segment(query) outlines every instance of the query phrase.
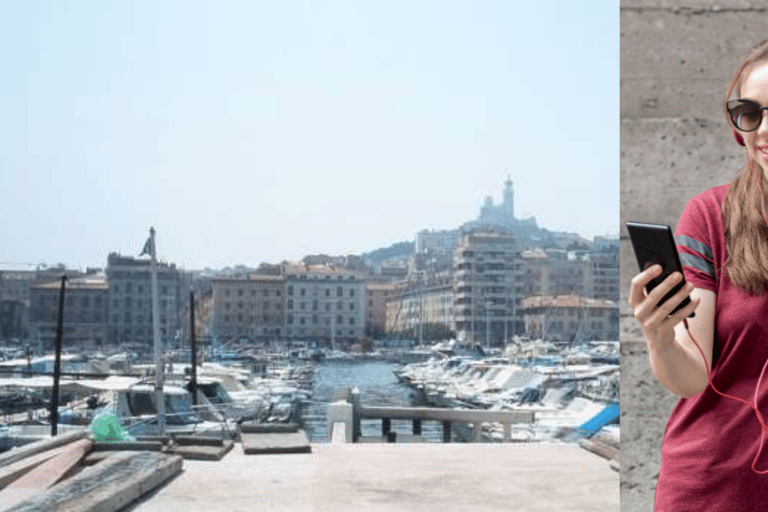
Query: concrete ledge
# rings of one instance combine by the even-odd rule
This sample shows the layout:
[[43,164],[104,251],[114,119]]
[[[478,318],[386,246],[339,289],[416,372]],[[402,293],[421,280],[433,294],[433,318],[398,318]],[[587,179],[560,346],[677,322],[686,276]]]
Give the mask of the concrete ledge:
[[343,444],[347,442],[346,437],[346,428],[347,424],[343,422],[335,422],[332,427],[331,443],[336,444]]
[[260,454],[276,454],[299,453],[307,453],[311,452],[311,447],[307,437],[303,429],[297,432],[291,433],[241,434],[241,440],[244,453],[249,455]]
[[283,424],[278,423],[274,424],[248,423],[244,423],[238,426],[241,433],[294,433],[299,431],[299,425],[291,423]]
[[182,445],[173,445],[167,448],[165,453],[169,454],[180,455],[186,460],[210,460],[217,461],[222,459],[234,446],[234,442],[229,440],[219,445],[194,445],[190,444]]

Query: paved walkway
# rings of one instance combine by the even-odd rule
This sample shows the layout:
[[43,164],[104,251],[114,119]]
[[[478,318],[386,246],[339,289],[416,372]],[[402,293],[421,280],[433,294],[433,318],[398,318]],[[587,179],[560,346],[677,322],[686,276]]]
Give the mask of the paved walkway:
[[268,455],[245,455],[237,443],[225,458],[217,462],[185,460],[182,472],[167,484],[129,509],[133,512],[186,511],[234,512],[243,511],[299,511],[368,512],[385,511],[432,512],[473,511],[610,512],[619,511],[619,473],[609,468],[607,461],[574,445],[544,444],[370,444],[345,445],[312,444],[312,454]]

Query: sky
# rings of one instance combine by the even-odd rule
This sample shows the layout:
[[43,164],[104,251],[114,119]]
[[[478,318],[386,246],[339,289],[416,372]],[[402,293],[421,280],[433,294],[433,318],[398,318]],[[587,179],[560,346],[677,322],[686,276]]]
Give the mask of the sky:
[[158,258],[190,270],[300,259],[307,254],[358,254],[412,239],[422,229],[454,229],[477,216],[487,195],[498,205],[507,176],[514,182],[516,218],[535,216],[541,228],[578,233],[587,238],[619,233],[619,1],[394,0],[112,1],[75,1],[0,2],[0,265],[63,264],[73,268],[104,267],[110,252],[139,256],[151,226],[156,227]]

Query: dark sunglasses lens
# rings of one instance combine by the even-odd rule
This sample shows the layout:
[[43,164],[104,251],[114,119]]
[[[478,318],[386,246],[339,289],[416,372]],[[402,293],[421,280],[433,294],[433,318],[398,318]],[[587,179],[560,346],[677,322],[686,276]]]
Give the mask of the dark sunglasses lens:
[[757,128],[761,122],[762,112],[757,104],[751,101],[739,100],[732,100],[727,103],[727,107],[730,113],[731,118],[737,128],[744,131],[751,131]]

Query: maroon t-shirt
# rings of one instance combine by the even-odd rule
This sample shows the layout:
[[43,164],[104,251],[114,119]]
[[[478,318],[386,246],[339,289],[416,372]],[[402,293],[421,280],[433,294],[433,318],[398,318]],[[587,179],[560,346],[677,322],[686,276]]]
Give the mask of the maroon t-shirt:
[[[669,512],[692,511],[755,511],[768,510],[768,475],[758,475],[750,468],[761,443],[761,427],[753,410],[746,405],[720,396],[709,386],[690,399],[680,399],[669,418],[662,446],[661,469],[656,490],[655,510]],[[716,301],[712,380],[718,390],[753,403],[756,384],[763,366],[768,358],[768,297],[754,296],[736,288],[722,269],[726,258],[723,217],[721,207],[728,185],[723,185],[709,190],[693,198],[687,203],[675,232],[675,239],[686,279],[697,287],[714,291],[717,296]],[[762,382],[758,408],[768,422],[768,370]],[[757,470],[768,469],[768,438],[756,465]]]

